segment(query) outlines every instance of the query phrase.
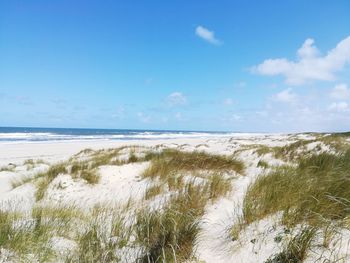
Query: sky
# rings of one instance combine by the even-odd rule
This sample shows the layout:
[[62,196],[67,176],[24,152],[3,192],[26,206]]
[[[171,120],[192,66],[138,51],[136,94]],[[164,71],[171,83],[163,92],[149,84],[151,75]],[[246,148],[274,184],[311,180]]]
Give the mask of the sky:
[[98,1],[85,0],[37,1],[0,0],[0,126],[150,129],[258,132],[347,131],[350,127],[350,0],[287,0],[283,1],[269,0],[192,0],[162,1],[156,0],[138,1],[134,0]]

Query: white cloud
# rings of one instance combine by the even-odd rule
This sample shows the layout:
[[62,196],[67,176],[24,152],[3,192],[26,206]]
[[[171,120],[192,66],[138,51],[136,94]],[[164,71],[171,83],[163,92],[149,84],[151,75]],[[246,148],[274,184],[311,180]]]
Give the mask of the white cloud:
[[273,96],[273,99],[279,102],[291,103],[295,101],[297,97],[295,93],[293,93],[291,88],[288,88],[278,93]]
[[183,105],[187,103],[187,98],[180,92],[173,92],[167,97],[166,101],[170,106]]
[[328,108],[331,111],[342,112],[349,111],[350,109],[349,104],[345,102],[334,102],[330,104]]
[[215,35],[214,31],[210,31],[210,30],[202,26],[197,26],[195,30],[195,34],[199,37],[210,43],[215,45],[219,45],[222,44],[222,41],[218,40],[215,36]]
[[319,55],[319,51],[315,45],[314,47],[314,40],[310,38],[308,39],[306,39],[302,46],[297,52],[298,55],[300,59],[307,58],[311,58],[315,57]]
[[336,47],[323,56],[321,56],[319,51],[315,45],[313,39],[307,39],[302,46],[297,52],[298,57],[297,61],[291,61],[285,58],[269,59],[258,65],[253,67],[252,71],[262,75],[267,75],[271,76],[276,75],[281,75],[285,77],[287,83],[293,85],[301,85],[308,81],[312,81],[316,80],[323,81],[334,81],[336,78],[335,73],[343,69],[346,64],[350,62],[350,36],[349,36],[338,43]]
[[330,93],[330,97],[333,99],[340,100],[349,99],[350,97],[350,90],[347,86],[346,84],[338,84],[332,89]]

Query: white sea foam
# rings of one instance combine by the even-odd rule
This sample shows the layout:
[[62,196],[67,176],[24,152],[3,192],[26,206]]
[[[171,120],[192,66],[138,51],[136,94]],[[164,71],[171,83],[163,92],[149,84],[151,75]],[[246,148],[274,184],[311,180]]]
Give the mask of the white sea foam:
[[128,140],[139,139],[143,140],[162,139],[190,138],[199,138],[222,137],[233,137],[239,135],[245,135],[241,133],[236,133],[194,132],[146,132],[129,132],[117,134],[85,134],[87,135],[66,134],[38,132],[18,133],[20,132],[12,133],[0,133],[0,142],[29,142],[52,141],[70,141],[93,140]]

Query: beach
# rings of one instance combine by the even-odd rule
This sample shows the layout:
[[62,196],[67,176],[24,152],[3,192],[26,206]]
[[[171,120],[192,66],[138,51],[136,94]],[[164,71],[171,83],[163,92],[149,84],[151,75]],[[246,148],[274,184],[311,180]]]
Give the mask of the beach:
[[[237,168],[237,164],[224,163],[221,165],[234,165],[232,170],[228,168],[217,173],[229,183],[229,188],[212,200],[203,203],[203,211],[198,219],[199,232],[193,245],[193,255],[198,262],[227,262],[234,259],[238,262],[264,262],[284,247],[274,241],[275,236],[283,230],[279,213],[270,215],[247,226],[242,232],[237,240],[230,238],[229,230],[240,217],[244,198],[248,188],[258,177],[273,169],[292,162],[282,156],[278,157],[268,151],[260,154],[261,149],[279,149],[299,142],[303,143],[292,151],[305,154],[333,152],[333,148],[321,139],[327,135],[305,134],[237,134],[227,136],[212,136],[196,138],[157,139],[149,140],[127,140],[113,141],[109,140],[26,142],[1,142],[0,147],[1,180],[0,199],[3,210],[14,210],[27,213],[37,206],[54,207],[74,207],[88,212],[97,205],[103,205],[123,207],[132,215],[141,207],[147,206],[156,211],[174,194],[186,186],[173,186],[169,184],[150,197],[146,197],[150,189],[159,186],[160,178],[144,176],[152,165],[152,157],[146,157],[149,152],[190,153],[203,153],[210,162],[210,156],[224,156],[224,158],[233,158],[244,165],[244,170]],[[211,169],[218,169],[203,163],[195,168],[195,172],[185,171],[181,178],[187,182],[201,185],[211,173]],[[85,168],[81,168],[80,177],[73,174],[72,162],[80,165],[86,162],[93,162],[98,159],[99,164],[93,170],[98,172],[98,180],[93,181],[94,177],[81,177]],[[39,199],[36,180],[42,180],[41,175],[36,179],[37,174],[44,173],[61,163],[65,172],[58,172],[46,185],[42,195]],[[63,258],[73,251],[68,248],[73,240],[61,237],[52,237],[53,249]],[[333,247],[341,257],[348,255],[347,238]],[[135,259],[142,249],[131,249],[125,254],[121,254],[122,261],[129,262]],[[322,255],[326,258],[328,254],[322,249],[309,254],[309,262]],[[105,158],[112,155],[116,157],[109,157],[107,164]]]
[[350,1],[90,1],[13,1],[0,2],[0,263],[307,263],[350,263]]

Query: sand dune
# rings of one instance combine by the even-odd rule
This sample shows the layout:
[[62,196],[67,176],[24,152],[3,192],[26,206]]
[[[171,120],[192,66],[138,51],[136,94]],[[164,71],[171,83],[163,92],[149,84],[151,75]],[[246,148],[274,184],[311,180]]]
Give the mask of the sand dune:
[[[287,243],[300,230],[301,224],[294,226],[287,232],[282,220],[282,213],[268,214],[263,218],[245,225],[235,239],[232,235],[232,229],[242,217],[242,208],[247,189],[258,177],[271,171],[276,167],[295,164],[294,156],[306,156],[323,153],[333,154],[340,150],[325,139],[326,135],[304,134],[294,135],[272,134],[242,134],[231,137],[196,138],[138,141],[100,141],[45,143],[20,143],[0,145],[0,198],[2,211],[18,211],[26,215],[23,220],[31,220],[31,211],[36,207],[73,207],[88,213],[98,205],[114,209],[127,218],[126,223],[131,229],[138,211],[146,207],[150,210],[162,211],[164,205],[175,195],[179,194],[188,183],[205,187],[200,191],[212,191],[212,174],[219,174],[229,186],[226,190],[214,197],[208,197],[203,206],[203,211],[197,219],[199,226],[189,257],[180,253],[176,261],[199,262],[279,262],[276,256],[285,248]],[[163,152],[170,148],[181,153],[206,152],[205,158],[211,155],[217,155],[223,163],[220,168],[208,166],[210,159],[194,168],[189,164],[173,168],[169,173],[179,173],[173,177],[181,180],[171,184],[168,177],[162,181],[162,175],[152,175],[152,171],[145,177],[145,171],[153,165],[157,157],[152,156]],[[321,262],[326,259],[332,260],[340,259],[345,262],[350,259],[348,245],[350,238],[349,229],[343,224],[334,226],[338,229],[327,247],[321,245],[323,241],[316,238],[304,258],[305,262]],[[80,242],[72,235],[55,234],[51,236],[48,242],[52,251],[49,262],[66,261],[68,257],[75,258]],[[118,256],[105,262],[134,262],[146,250],[132,233],[124,243],[111,252]],[[35,245],[27,251],[4,245],[0,254],[0,262],[15,261],[20,257],[34,262],[38,257],[35,253]],[[37,198],[38,181],[45,180],[47,170],[60,163],[67,168],[46,182],[41,198]],[[90,169],[98,175],[96,182],[88,183],[90,179],[84,173]],[[230,157],[244,164],[244,170],[233,168]],[[280,150],[290,145],[297,145],[287,151]],[[345,146],[348,142],[344,139],[341,144]],[[174,263],[175,257],[167,260]],[[80,168],[87,164],[89,168]],[[150,188],[156,192],[151,194]],[[78,168],[73,168],[74,162]]]

